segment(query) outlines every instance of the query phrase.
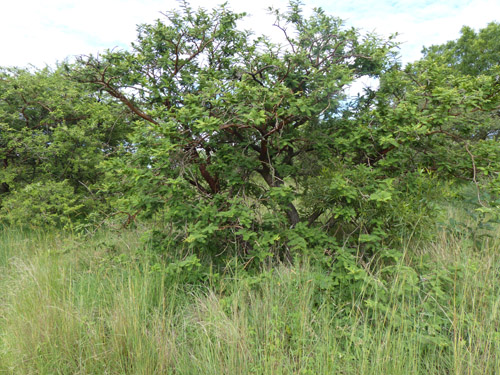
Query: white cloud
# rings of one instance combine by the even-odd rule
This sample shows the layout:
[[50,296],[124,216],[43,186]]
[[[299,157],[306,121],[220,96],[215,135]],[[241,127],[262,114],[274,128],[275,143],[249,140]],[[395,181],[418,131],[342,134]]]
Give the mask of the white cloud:
[[441,43],[458,38],[461,27],[467,25],[477,29],[484,27],[490,22],[500,20],[500,3],[496,0],[401,0],[397,1],[385,0],[375,2],[371,0],[353,0],[346,2],[336,2],[329,6],[324,6],[328,11],[348,20],[351,25],[370,31],[374,30],[382,36],[388,36],[395,32],[400,35],[398,39],[401,43],[401,54],[405,63],[419,58],[422,47]]
[[[164,0],[19,0],[5,1],[2,7],[2,20],[0,24],[0,66],[33,64],[38,66],[49,65],[68,56],[91,53],[108,48],[128,46],[136,37],[136,24],[150,22],[161,17],[160,13],[178,6],[178,1]],[[418,58],[423,45],[439,44],[458,37],[460,28],[464,25],[469,25],[477,29],[498,18],[500,14],[500,2],[491,0],[384,0],[380,1],[366,0],[305,0],[307,7],[321,6],[331,14],[347,20],[348,24],[386,36],[398,31],[401,35],[399,40],[403,42],[401,52],[405,63]],[[250,1],[230,0],[230,7],[238,12],[245,11],[253,16],[242,23],[243,27],[267,34],[277,34],[277,29],[272,27],[273,18],[264,11],[271,5],[284,9],[288,4],[287,0],[256,0]],[[224,0],[191,0],[193,7],[211,8]]]

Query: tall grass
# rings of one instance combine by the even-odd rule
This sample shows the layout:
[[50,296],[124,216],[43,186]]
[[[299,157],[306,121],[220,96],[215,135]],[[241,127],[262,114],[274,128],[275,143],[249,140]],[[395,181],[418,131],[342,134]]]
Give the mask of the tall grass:
[[[238,274],[215,275],[204,284],[190,285],[164,273],[155,272],[155,259],[140,252],[139,230],[120,233],[104,232],[94,238],[82,240],[69,234],[33,232],[29,233],[9,229],[0,233],[0,374],[343,374],[495,374],[500,368],[500,337],[499,325],[500,289],[500,244],[498,239],[486,240],[479,249],[466,237],[443,232],[424,247],[405,249],[406,256],[395,266],[398,270],[386,285],[389,299],[361,293],[348,301],[341,301],[322,292],[315,280],[316,270],[306,263],[295,266],[280,265],[256,275]],[[433,279],[412,280],[411,267],[418,267],[418,262],[432,265],[426,277],[435,273],[442,275]],[[431,287],[414,292],[414,286],[431,282]],[[444,298],[440,298],[439,291],[450,291]],[[448,284],[446,290],[439,282]]]

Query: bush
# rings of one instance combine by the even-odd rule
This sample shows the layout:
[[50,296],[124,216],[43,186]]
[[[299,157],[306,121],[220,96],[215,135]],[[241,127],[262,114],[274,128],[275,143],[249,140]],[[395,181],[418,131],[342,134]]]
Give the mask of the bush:
[[39,227],[42,226],[49,226],[62,227],[70,225],[78,216],[83,206],[79,201],[68,181],[65,180],[61,182],[49,181],[41,181],[27,185],[22,189],[11,194],[2,202],[3,206],[0,212],[0,219],[14,225]]

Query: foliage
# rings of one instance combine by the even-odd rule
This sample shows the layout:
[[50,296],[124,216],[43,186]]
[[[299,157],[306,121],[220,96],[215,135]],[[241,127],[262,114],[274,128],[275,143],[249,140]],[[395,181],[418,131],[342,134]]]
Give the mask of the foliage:
[[[300,3],[292,1],[287,11],[271,10],[276,18],[275,25],[283,37],[284,45],[237,29],[237,22],[245,15],[233,13],[225,6],[210,11],[193,9],[185,2],[180,10],[165,13],[166,20],[140,26],[137,40],[130,51],[109,51],[99,56],[81,57],[73,72],[74,79],[108,93],[136,115],[132,153],[107,165],[111,177],[120,177],[106,186],[109,191],[125,192],[119,203],[147,216],[158,214],[172,225],[172,233],[179,243],[213,256],[235,248],[248,259],[263,260],[269,256],[290,257],[303,253],[334,254],[346,246],[363,254],[390,246],[400,236],[398,230],[414,230],[433,214],[433,201],[451,180],[470,180],[479,187],[481,180],[494,181],[500,169],[500,149],[489,131],[485,133],[477,114],[498,111],[500,85],[492,64],[488,65],[489,73],[473,76],[456,75],[452,67],[431,55],[403,69],[394,61],[394,41],[384,41],[345,27],[342,22],[318,9],[308,18],[302,14]],[[350,102],[343,92],[349,84],[363,76],[380,77],[380,90],[368,90]]]
[[[31,191],[30,196],[33,200],[37,195],[50,194],[48,187],[52,184],[56,196],[63,188],[65,197],[70,192],[75,195],[73,199],[84,205],[86,213],[99,209],[98,199],[92,192],[93,186],[102,178],[102,174],[97,167],[103,160],[114,157],[115,148],[126,140],[129,127],[126,114],[103,95],[93,91],[87,86],[70,81],[63,68],[37,70],[33,71],[14,68],[0,70],[0,205],[4,205],[3,199],[10,200],[10,204]],[[58,200],[54,197],[44,201],[46,205],[50,200],[55,206],[49,209],[55,212],[62,212],[57,206]],[[28,222],[44,222],[43,217]],[[54,224],[50,219],[46,224]],[[36,193],[39,186],[41,191]]]
[[474,76],[486,74],[491,75],[495,74],[494,69],[497,67],[500,60],[500,24],[497,22],[492,22],[485,27],[477,32],[470,27],[464,26],[461,31],[461,35],[457,40],[448,42],[442,45],[434,45],[423,49],[423,53],[427,57],[442,59],[443,63],[453,68],[454,70],[467,75]]
[[[158,265],[153,272],[168,278],[183,275],[187,283],[203,279],[209,264],[218,272],[233,267],[228,265],[235,253],[245,270],[258,269],[270,259],[292,261],[308,260],[328,271],[317,280],[325,291],[340,289],[346,301],[367,284],[377,286],[370,274],[399,260],[402,238],[422,237],[423,230],[436,223],[439,202],[459,193],[465,184],[474,185],[475,212],[485,226],[498,218],[500,182],[500,150],[498,146],[500,93],[499,69],[494,37],[500,30],[496,23],[476,33],[465,27],[459,40],[424,50],[424,58],[402,68],[395,58],[396,43],[345,26],[342,21],[316,8],[310,17],[304,16],[300,2],[292,1],[285,12],[270,8],[282,44],[237,28],[244,15],[233,12],[225,5],[210,11],[192,8],[184,1],[179,9],[164,14],[165,19],[138,27],[138,38],[129,51],[109,50],[98,56],[81,56],[76,63],[38,71],[3,69],[0,78],[1,220],[28,225],[66,225],[77,222],[79,230],[115,221],[126,227],[139,217],[162,228],[148,232],[160,259],[169,259],[169,266]],[[379,89],[367,88],[355,98],[344,94],[351,83],[368,75],[379,80]],[[472,58],[479,61],[473,69],[468,65]],[[164,254],[174,246],[180,253]]]
[[[237,29],[242,18],[224,5],[212,11],[192,9],[186,2],[154,24],[140,26],[137,40],[129,51],[109,50],[99,56],[81,56],[76,63],[44,70],[0,69],[0,288],[6,291],[0,298],[0,373],[209,373],[254,374],[297,373],[494,373],[499,368],[498,301],[498,224],[500,216],[500,135],[499,24],[493,23],[477,32],[465,27],[459,40],[424,49],[424,58],[402,68],[395,59],[395,42],[345,27],[342,21],[318,9],[305,18],[299,1],[291,1],[287,11],[271,10],[283,44]],[[353,97],[346,97],[346,87],[367,75],[381,83]],[[446,211],[447,205],[463,208],[462,215]],[[56,231],[54,227],[70,228],[72,235]],[[37,227],[51,227],[51,233],[38,232]],[[111,230],[115,222],[120,222],[120,231]],[[440,221],[442,232],[431,230]]]
[[39,181],[31,184],[25,185],[23,189],[14,192],[2,201],[3,206],[0,214],[8,223],[17,225],[20,227],[26,226],[51,227],[62,227],[76,221],[80,213],[81,216],[83,205],[79,201],[79,197],[74,194],[74,190],[67,180],[59,182],[49,181],[44,183]]
[[[500,148],[498,144],[500,96],[498,55],[499,25],[494,23],[477,32],[465,27],[459,40],[427,48],[422,59],[402,68],[395,59],[395,43],[345,27],[342,21],[317,8],[309,18],[303,15],[300,2],[292,1],[286,12],[271,9],[282,44],[237,28],[243,16],[223,6],[211,11],[193,9],[185,2],[152,25],[140,25],[138,38],[129,51],[110,50],[99,56],[81,56],[77,63],[44,70],[1,69],[0,78],[0,225],[0,286],[5,292],[0,298],[0,373],[17,373],[281,373],[493,373],[499,368],[498,301],[498,228],[500,201]],[[379,79],[380,87],[367,89],[354,98],[345,96],[346,87],[367,75]],[[52,228],[89,229],[98,221],[91,234],[66,235]],[[117,221],[126,226],[138,218],[136,227],[114,231],[102,224]],[[445,210],[445,203],[464,209],[462,216]],[[38,227],[52,227],[50,234],[34,230]],[[440,220],[442,232],[431,230]]]
[[292,3],[289,13],[275,12],[277,25],[287,40],[287,46],[279,46],[260,36],[250,41],[248,33],[236,29],[235,24],[243,15],[233,13],[224,7],[209,13],[203,10],[195,12],[185,4],[181,12],[167,13],[168,22],[140,26],[138,39],[131,52],[111,51],[99,58],[91,57],[81,60],[81,69],[74,74],[78,80],[93,83],[124,103],[142,120],[133,140],[137,150],[120,172],[132,172],[137,207],[148,213],[161,209],[169,222],[188,229],[184,238],[187,243],[220,252],[222,243],[235,243],[253,256],[262,258],[285,239],[291,239],[291,249],[300,246],[303,250],[312,245],[301,234],[318,219],[328,202],[313,204],[307,196],[308,186],[317,178],[323,162],[330,158],[328,125],[335,122],[344,98],[342,90],[355,79],[364,75],[378,75],[387,65],[390,45],[369,35],[362,37],[355,29],[345,29],[339,19],[328,16],[319,8],[310,19],[303,18],[298,3]]
[[[470,27],[464,26],[461,31],[461,36],[455,41],[450,41],[442,45],[433,46],[424,49],[425,60],[434,62],[448,68],[448,75],[459,76],[462,81],[471,83],[481,81],[488,85],[498,87],[500,74],[500,24],[493,22],[476,32]],[[475,149],[472,153],[476,160],[487,166],[478,165],[477,169],[483,174],[488,175],[493,171],[493,175],[489,182],[489,189],[496,193],[497,200],[500,184],[499,174],[494,172],[499,171],[498,159],[499,149],[498,144],[500,132],[500,111],[492,93],[487,90],[483,90],[475,97],[467,95],[467,99],[471,100],[469,115],[458,117],[452,130],[456,139],[460,137],[471,140]]]

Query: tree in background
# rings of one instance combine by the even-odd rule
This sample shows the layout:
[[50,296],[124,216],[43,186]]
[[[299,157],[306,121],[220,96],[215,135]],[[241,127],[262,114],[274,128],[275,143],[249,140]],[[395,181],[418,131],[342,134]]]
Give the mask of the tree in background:
[[[459,175],[463,179],[473,180],[477,183],[478,175],[487,175],[492,172],[496,178],[491,179],[490,188],[498,192],[498,178],[500,149],[498,145],[500,130],[500,109],[498,101],[498,89],[500,85],[500,23],[491,23],[477,32],[469,27],[463,27],[459,39],[440,45],[423,49],[424,58],[415,65],[415,73],[425,79],[430,72],[440,70],[443,82],[426,90],[431,91],[442,90],[435,95],[438,101],[450,96],[449,109],[444,117],[450,120],[439,127],[442,137],[448,140],[441,156],[447,155],[448,169]],[[470,157],[468,162],[458,155],[457,149],[465,148]],[[451,92],[452,86],[455,91]]]
[[97,167],[103,160],[114,156],[115,148],[126,140],[129,124],[124,112],[98,92],[90,91],[87,86],[70,81],[62,68],[31,71],[13,68],[0,70],[0,159],[1,165],[0,186],[0,200],[2,208],[2,215],[22,224],[64,224],[79,215],[83,216],[97,209],[98,200],[91,190],[103,174]]
[[500,59],[500,23],[493,22],[477,32],[468,26],[464,26],[461,31],[461,36],[455,41],[450,41],[441,45],[434,45],[423,49],[424,58],[439,59],[441,63],[445,64],[462,74],[473,76],[484,75],[493,75],[497,73],[498,66]]
[[[442,45],[432,46],[423,50],[426,61],[432,61],[449,68],[448,75],[461,76],[463,80],[471,82],[481,79],[496,87],[500,84],[500,24],[494,22],[476,32],[469,27],[464,26],[461,31],[461,36],[455,41],[450,41]],[[458,118],[454,129],[456,136],[468,139],[475,143],[477,150],[477,156],[485,161],[493,162],[498,159],[499,148],[498,143],[500,135],[500,109],[494,95],[487,91],[481,93],[484,105],[475,105],[466,116],[462,116]],[[497,166],[491,169],[498,171],[500,168]]]

